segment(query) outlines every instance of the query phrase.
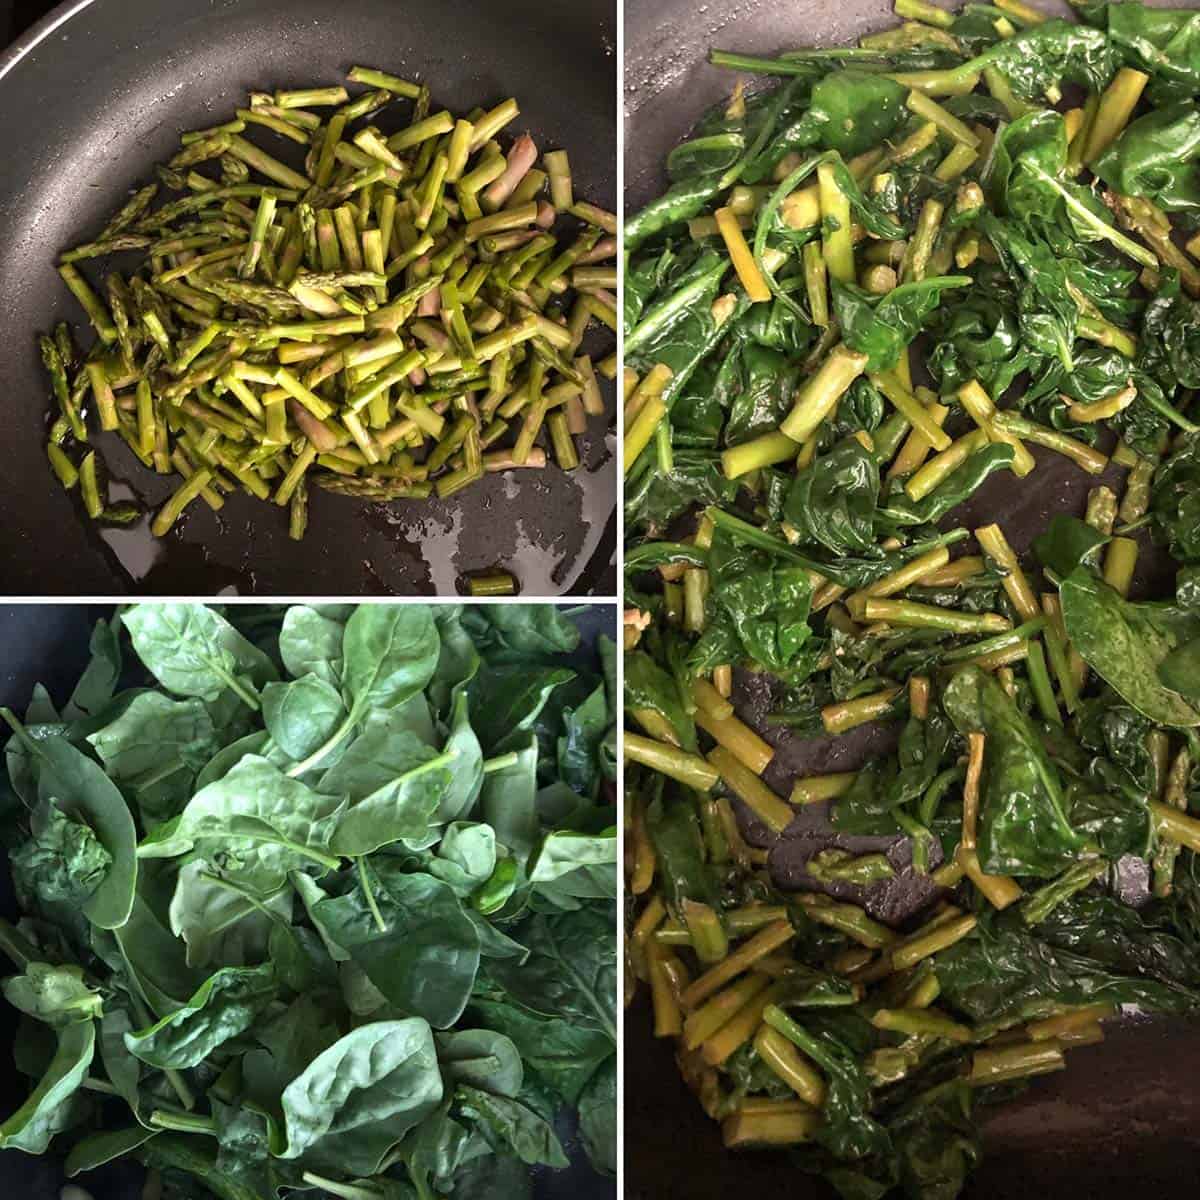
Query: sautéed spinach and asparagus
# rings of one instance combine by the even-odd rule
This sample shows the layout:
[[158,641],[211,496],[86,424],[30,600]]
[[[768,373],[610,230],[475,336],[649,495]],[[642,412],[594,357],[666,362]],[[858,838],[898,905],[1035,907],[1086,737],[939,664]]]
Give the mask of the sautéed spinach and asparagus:
[[[1200,1009],[1200,774],[1200,430],[1192,390],[1200,386],[1200,12],[1085,1],[1064,21],[1012,0],[951,11],[916,0],[896,0],[900,24],[849,47],[758,56],[714,50],[710,62],[737,74],[731,92],[667,158],[668,189],[626,222],[626,395],[625,758],[629,924],[626,1000],[647,983],[656,1035],[674,1040],[680,1072],[731,1148],[784,1147],[846,1197],[955,1197],[980,1157],[980,1126],[989,1106],[1090,1049],[1121,1010],[1180,1015]],[[792,777],[772,760],[784,740],[857,735],[874,723],[892,735],[836,772]],[[1088,483],[1033,531],[1007,520],[1006,497],[1038,490],[1051,475]],[[770,867],[784,830],[807,847],[798,887],[780,888]],[[898,883],[924,899],[901,921],[883,903]],[[769,676],[770,716],[750,716],[749,684],[759,697]],[[992,516],[963,523],[958,506],[974,497]]]

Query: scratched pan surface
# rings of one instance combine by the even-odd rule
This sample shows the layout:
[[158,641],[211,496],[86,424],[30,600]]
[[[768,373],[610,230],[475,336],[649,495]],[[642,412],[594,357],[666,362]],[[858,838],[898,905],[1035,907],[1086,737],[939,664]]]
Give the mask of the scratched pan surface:
[[[493,475],[447,502],[370,504],[312,489],[310,531],[302,545],[288,541],[285,514],[245,497],[233,497],[218,516],[198,505],[178,532],[156,544],[145,528],[100,536],[49,475],[42,450],[49,399],[33,339],[57,321],[84,319],[53,270],[56,253],[93,235],[134,184],[151,179],[154,164],[172,155],[181,131],[211,125],[242,104],[247,90],[340,82],[351,65],[363,63],[428,82],[436,103],[461,112],[515,95],[523,108],[517,127],[531,131],[540,146],[568,148],[579,194],[611,209],[615,203],[615,0],[551,4],[532,0],[72,0],[27,32],[0,59],[0,232],[0,392],[4,453],[0,482],[0,595],[214,594],[226,590],[258,595],[454,593],[461,573],[499,565],[514,571],[526,595],[611,594],[615,578],[615,457],[604,419],[592,418],[579,470],[566,475],[555,468]],[[171,489],[105,438],[110,472],[154,508]]]
[[[1194,1191],[1200,1148],[1200,1090],[1194,1068],[1200,1057],[1200,1023],[1141,1021],[1110,1030],[1105,1045],[1073,1055],[1068,1071],[1038,1081],[1021,1099],[997,1112],[985,1125],[985,1162],[965,1193],[972,1200],[1019,1200],[1035,1194],[1055,1200],[1155,1200]],[[710,47],[767,55],[805,45],[843,44],[895,22],[888,0],[627,0],[625,66],[625,209],[630,213],[663,190],[663,157],[709,106],[727,95],[734,76],[704,62]],[[669,1043],[654,1041],[644,999],[625,1022],[626,1198],[652,1200],[670,1193],[693,1200],[723,1200],[731,1195],[799,1194],[821,1200],[833,1194],[818,1181],[795,1173],[784,1154],[726,1154],[716,1126],[704,1116],[678,1076]],[[1040,455],[1033,488],[997,477],[946,523],[970,527],[999,520],[1018,552],[1024,551],[1055,510],[1082,514],[1088,488],[1102,482],[1119,486],[1123,475],[1115,468],[1099,479],[1085,475],[1056,456]],[[869,727],[839,739],[802,740],[764,722],[770,707],[770,680],[744,673],[734,682],[737,713],[777,748],[765,779],[783,796],[798,775],[858,768],[891,743],[887,729]],[[898,869],[909,861],[904,847],[883,839],[833,837],[823,812],[808,809],[777,839],[742,813],[744,830],[753,843],[770,848],[769,868],[781,887],[812,887],[803,865],[817,850],[833,844],[860,851],[885,849]],[[899,924],[931,899],[919,880],[902,880],[853,893],[879,919]],[[1144,542],[1140,591],[1157,591],[1172,575]]]
[[[31,605],[0,605],[0,645],[7,647],[0,663],[0,705],[23,711],[35,683],[41,682],[59,705],[65,701],[87,662],[89,635],[96,619],[110,612],[112,607],[63,604]],[[612,1200],[616,1194],[615,1181],[595,1174],[588,1163],[573,1124],[560,1120],[557,1129],[572,1163],[566,1171],[538,1170],[532,1200]],[[64,1179],[61,1158],[52,1155],[31,1156],[15,1150],[0,1151],[0,1193],[15,1200],[58,1200]],[[16,1110],[28,1095],[29,1082],[12,1067],[11,1051],[17,1027],[16,1012],[0,999],[0,1121]],[[111,1165],[77,1179],[96,1200],[141,1200],[144,1172],[135,1164]],[[580,666],[591,661],[597,636],[616,637],[615,610],[611,605],[595,604],[577,609],[572,617],[582,636]],[[15,921],[18,912],[5,852],[0,848],[0,917]],[[0,976],[10,973],[7,958],[0,965]],[[325,1194],[312,1192],[314,1200]]]

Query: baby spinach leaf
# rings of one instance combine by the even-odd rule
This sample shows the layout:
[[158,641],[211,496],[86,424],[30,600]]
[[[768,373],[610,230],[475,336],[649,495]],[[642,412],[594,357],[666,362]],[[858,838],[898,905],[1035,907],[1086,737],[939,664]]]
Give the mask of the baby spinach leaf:
[[953,471],[936,487],[919,501],[911,501],[901,484],[894,484],[889,492],[880,499],[875,515],[876,530],[899,530],[909,526],[933,524],[971,497],[989,477],[1011,465],[1014,454],[1012,447],[1004,443],[990,443],[971,454],[964,463]]
[[169,910],[170,930],[186,944],[188,966],[204,967],[214,963],[239,965],[265,953],[274,915],[288,923],[292,914],[292,896],[286,888],[261,900],[246,894],[219,878],[204,859],[192,859],[180,867]]
[[867,370],[885,371],[895,367],[901,355],[921,330],[926,320],[938,307],[944,291],[966,287],[972,283],[971,277],[963,275],[933,277],[903,284],[880,296],[867,292],[855,285],[832,279],[831,286],[834,311],[846,345],[868,357]]
[[1194,1012],[1200,1002],[1200,993],[1179,985],[1112,968],[1065,947],[1057,948],[1044,939],[1040,925],[1036,935],[1026,929],[1015,911],[936,955],[937,976],[942,988],[942,1002],[977,1022],[1000,1022],[1048,1011],[1051,1005],[1119,1004],[1135,1003],[1167,1013]]
[[1155,980],[1194,991],[1199,963],[1195,946],[1180,936],[1182,928],[1172,921],[1170,909],[1152,903],[1139,910],[1123,903],[1114,896],[1093,889],[1072,896],[1058,904],[1037,927],[1038,936],[1056,948],[1083,955],[1116,972]]
[[1077,569],[1059,588],[1068,637],[1087,663],[1133,707],[1160,725],[1188,728],[1200,724],[1200,710],[1158,678],[1158,668],[1174,650],[1200,633],[1200,624],[1163,605],[1132,603],[1084,569]]
[[1145,308],[1137,366],[1143,371],[1155,377],[1164,389],[1171,393],[1177,386],[1192,388],[1200,387],[1200,305],[1181,293],[1178,280],[1169,276]]
[[1159,682],[1168,688],[1179,693],[1194,705],[1200,703],[1200,677],[1197,673],[1200,668],[1200,636],[1185,643],[1167,655],[1158,666],[1157,675]]
[[407,1135],[394,1153],[398,1163],[402,1163],[417,1189],[417,1196],[441,1194],[456,1170],[465,1163],[482,1156],[490,1157],[490,1148],[475,1129],[468,1130],[464,1125],[449,1116],[450,1102],[444,1102],[440,1108]]
[[90,659],[74,688],[63,715],[70,719],[80,716],[96,716],[112,701],[121,674],[123,659],[120,640],[122,619],[117,613],[111,620],[99,619],[94,627],[89,641]]
[[341,1038],[317,1057],[283,1092],[282,1102],[287,1144],[275,1151],[284,1159],[300,1158],[333,1165],[339,1174],[373,1175],[390,1149],[410,1130],[432,1112],[442,1098],[442,1086],[432,1034],[426,1021],[415,1018],[364,1025]]
[[398,863],[379,858],[365,867],[365,877],[386,930],[382,932],[361,885],[338,897],[319,901],[313,908],[314,920],[336,944],[344,948],[386,998],[401,1011],[417,1014],[437,1028],[447,1028],[459,1019],[470,995],[480,957],[479,935],[449,886],[429,875],[405,874]]
[[[1090,240],[1097,237],[1097,223],[1110,226],[1111,222],[1106,210],[1087,188],[1071,182],[1067,169],[1068,139],[1062,115],[1052,110],[1035,110],[1017,118],[1002,128],[997,137],[988,183],[993,205],[1000,214],[1011,216],[1056,245],[1060,234],[1068,239],[1062,245],[1069,245],[1071,240]],[[1080,209],[1086,210],[1087,216],[1081,216]]]
[[1141,69],[1158,77],[1172,95],[1188,96],[1200,91],[1200,24],[1191,10],[1153,8],[1141,3],[1087,3],[1084,19],[1106,26],[1109,39]]
[[1100,549],[1112,539],[1085,522],[1062,513],[1056,513],[1051,518],[1048,527],[1034,540],[1033,549],[1040,562],[1064,579],[1080,566],[1094,568],[1097,564]]
[[466,627],[480,631],[478,636],[490,661],[512,661],[516,658],[540,657],[573,652],[580,644],[580,630],[554,605],[505,604],[474,607],[463,611],[462,619]]
[[66,815],[89,826],[112,861],[103,878],[83,903],[82,910],[92,923],[102,928],[119,928],[129,916],[137,879],[136,832],[130,811],[121,793],[100,767],[64,739],[53,737],[27,745],[37,758],[38,791],[43,802],[55,804]]
[[1200,436],[1184,434],[1155,474],[1151,495],[1151,506],[1156,526],[1167,542],[1173,556],[1183,564],[1200,563]]
[[647,809],[647,829],[656,853],[658,869],[668,905],[679,915],[683,901],[690,900],[711,904],[716,900],[715,882],[706,860],[703,840],[694,804],[681,797],[661,797],[652,801]]
[[216,752],[195,778],[195,790],[200,790],[223,777],[235,765],[248,755],[258,755],[264,757],[270,757],[278,752],[271,742],[269,734],[263,730],[245,735]]
[[835,554],[852,552],[868,553],[876,548],[874,520],[880,485],[879,466],[874,455],[855,438],[847,438],[794,476],[784,504],[784,518],[796,528],[799,542],[821,546]]
[[936,1200],[950,1200],[961,1193],[969,1174],[982,1159],[981,1137],[972,1116],[973,1090],[964,1080],[950,1080],[917,1095],[888,1122],[888,1130],[897,1151],[899,1180],[906,1194]]
[[133,906],[126,925],[112,931],[92,930],[92,948],[115,975],[125,991],[138,999],[159,1017],[179,1007],[203,983],[204,975],[188,966],[183,944],[171,933],[168,912],[175,881],[175,871],[171,865],[148,861],[140,865]]
[[455,764],[447,754],[439,754],[415,741],[408,744],[413,753],[405,769],[370,794],[352,804],[341,814],[331,845],[336,854],[353,857],[370,854],[382,846],[399,841],[423,841],[437,818],[442,800],[448,789]]
[[617,1077],[615,1055],[599,1068],[590,1081],[580,1099],[580,1135],[589,1159],[597,1170],[615,1176],[617,1168]]
[[467,1084],[499,1096],[514,1098],[521,1092],[524,1076],[521,1056],[513,1042],[503,1034],[489,1029],[476,1029],[436,1034],[435,1041],[443,1077],[450,1085]]
[[262,693],[263,717],[267,730],[275,744],[294,760],[303,760],[324,744],[342,726],[346,713],[341,696],[334,685],[317,675],[311,673],[287,683],[279,682],[267,684]]
[[990,65],[995,66],[1006,76],[1019,97],[1032,100],[1044,95],[1047,89],[1069,81],[1099,93],[1108,85],[1120,64],[1117,52],[1103,32],[1086,26],[1055,19],[1028,27],[1011,37],[1002,40],[958,69],[964,74]]
[[636,324],[626,331],[626,353],[633,364],[662,362],[672,369],[672,378],[662,394],[669,403],[685,385],[697,366],[719,340],[721,331],[712,314],[711,307],[729,267],[728,259],[714,252],[703,252],[695,261],[680,268],[672,279],[661,290],[667,293],[646,306]]
[[[674,454],[672,468],[669,472],[649,471],[626,484],[624,498],[626,523],[631,528],[644,528],[650,532],[661,531],[692,505],[724,504],[733,501],[738,489],[738,482],[726,478],[721,468],[719,455],[712,451],[679,447]],[[763,377],[770,387],[774,386],[777,376]],[[741,411],[748,413],[752,405],[746,403]],[[781,393],[779,405],[782,409],[783,398]],[[754,406],[755,414],[761,410]]]
[[545,838],[530,871],[530,881],[535,884],[556,881],[583,867],[615,865],[617,848],[615,828],[611,827],[602,833],[595,835],[565,831],[555,832]]
[[0,1149],[17,1149],[33,1154],[44,1153],[55,1135],[69,1126],[73,1117],[72,1102],[87,1075],[94,1054],[95,1040],[95,1023],[88,1019],[63,1026],[58,1032],[56,1053],[34,1091],[20,1108],[0,1125]]
[[267,963],[255,968],[226,967],[213,974],[185,1005],[148,1028],[124,1035],[127,1048],[143,1062],[161,1069],[184,1069],[197,1066],[225,1042],[243,1033],[275,998],[277,986],[273,964]]
[[288,608],[285,613],[279,635],[279,650],[282,661],[289,674],[296,680],[313,673],[334,687],[340,686],[343,663],[343,642],[345,631],[345,621],[307,606],[296,605]]
[[1067,799],[1072,825],[1080,833],[1092,840],[1104,856],[1114,861],[1126,854],[1148,857],[1153,846],[1154,834],[1150,813],[1143,799],[1120,792],[1097,792],[1084,788],[1068,788]]
[[1068,371],[1072,369],[1072,349],[1080,313],[1079,306],[1070,291],[1065,267],[1047,244],[1021,233],[1013,223],[1002,221],[985,211],[979,216],[979,226],[992,243],[1017,292],[1020,327],[1024,340],[1038,353],[1059,359]]
[[296,779],[289,778],[264,758],[249,754],[219,780],[198,792],[177,819],[155,830],[141,843],[137,853],[144,858],[173,858],[194,849],[229,875],[261,895],[281,888],[289,870],[316,863],[330,869],[338,864],[328,851],[343,807],[341,799],[317,794]]
[[100,994],[85,981],[82,968],[75,966],[56,966],[44,963],[32,962],[27,965],[23,974],[6,979],[3,984],[3,996],[15,1008],[56,1028],[101,1016],[103,1007]]
[[1197,160],[1200,155],[1200,115],[1192,102],[1181,102],[1148,113],[1131,122],[1093,164],[1094,172],[1108,185],[1123,194],[1150,198],[1164,211],[1194,210],[1200,207],[1200,178],[1197,174]]
[[209,761],[217,747],[212,718],[203,704],[196,699],[178,701],[148,690],[138,694],[115,720],[86,738],[96,749],[110,778],[135,786],[145,786],[146,781],[159,778],[172,767],[197,771]]
[[583,1028],[601,1031],[616,1043],[616,952],[612,939],[595,936],[614,914],[610,907],[602,904],[575,911],[551,915],[536,913],[518,925],[515,936],[530,949],[530,957],[520,966],[511,960],[494,960],[489,966],[489,974],[519,1004],[534,1012],[571,1019]]
[[807,568],[790,564],[718,532],[713,538],[709,558],[711,609],[725,618],[740,648],[739,659],[753,661],[770,670],[787,671],[797,660],[811,634],[807,620],[812,591]]
[[877,146],[891,135],[908,115],[904,103],[907,93],[904,87],[885,76],[848,68],[830,73],[814,84],[804,120],[812,140],[849,158]]
[[554,690],[575,678],[575,672],[566,667],[508,664],[483,666],[471,682],[468,691],[476,735],[485,752],[492,754],[503,744],[511,742],[514,736],[532,729]]
[[275,668],[265,654],[250,643],[212,607],[194,604],[148,604],[132,607],[122,617],[140,660],[165,688],[177,694],[214,702],[227,690],[233,690],[250,708],[257,708],[256,689],[277,677]]
[[419,605],[361,605],[346,624],[343,645],[344,660],[343,684],[354,719],[361,719],[368,711],[398,708],[426,686],[436,669],[439,652],[437,629],[429,608]]
[[860,1159],[888,1153],[889,1145],[886,1131],[871,1117],[869,1084],[860,1062],[845,1041],[831,1028],[823,1028],[813,1019],[806,1016],[809,1028],[792,1023],[791,1035],[797,1038],[803,1052],[819,1066],[827,1081],[828,1092],[825,1107],[826,1116],[815,1139],[839,1158]]
[[490,825],[473,822],[455,822],[447,827],[435,854],[425,860],[425,865],[430,874],[449,885],[459,898],[466,899],[470,897],[491,878],[497,863],[497,847],[495,833]]
[[461,1083],[456,1090],[456,1099],[463,1112],[478,1121],[485,1135],[493,1145],[515,1154],[522,1162],[560,1167],[570,1164],[551,1126],[535,1112],[516,1100],[496,1095]]
[[976,378],[993,396],[1002,396],[1021,373],[1045,362],[1044,356],[1023,343],[1020,328],[1017,295],[1006,273],[998,269],[985,267],[978,271],[976,286],[955,292],[955,305],[939,308],[930,321],[936,342],[927,359],[929,367],[940,380],[943,393],[955,390],[964,383]]
[[626,252],[631,252],[637,247],[669,229],[698,215],[721,188],[720,176],[706,174],[677,182],[663,194],[631,217],[624,226]]
[[10,854],[14,883],[19,894],[25,897],[36,897],[49,902],[66,902],[74,906],[82,906],[95,892],[112,868],[113,856],[99,840],[90,825],[69,816],[51,801],[40,801],[30,817],[30,838]]
[[96,1133],[82,1139],[74,1145],[64,1161],[64,1170],[69,1179],[82,1173],[94,1170],[110,1162],[129,1155],[157,1135],[159,1131],[145,1128],[139,1124],[125,1129]]
[[624,694],[627,710],[650,709],[657,712],[669,722],[679,739],[679,743],[685,750],[694,751],[696,744],[695,724],[683,706],[675,680],[646,653],[641,651],[626,651],[624,658]]
[[142,1145],[138,1155],[148,1168],[162,1172],[177,1172],[196,1181],[194,1187],[203,1187],[219,1200],[262,1200],[261,1193],[218,1169],[215,1157],[206,1151],[194,1136],[163,1133]]
[[402,712],[383,712],[368,715],[359,733],[336,764],[327,769],[320,777],[319,789],[322,793],[346,795],[352,803],[358,802],[435,755],[436,751],[424,738],[412,731]]
[[454,699],[474,676],[482,660],[469,633],[462,624],[460,609],[454,606],[440,606],[434,613],[440,639],[440,648],[437,668],[428,688],[429,695],[439,715],[446,717]]
[[1086,842],[1070,827],[1059,777],[1030,721],[992,677],[973,665],[956,672],[943,693],[944,708],[960,733],[981,732],[985,734],[984,770],[980,786],[979,857],[985,871],[992,874],[1048,876],[1059,872],[1085,848]]
[[601,777],[600,748],[610,724],[604,686],[601,682],[579,706],[564,709],[562,717],[564,732],[557,740],[557,764],[559,777],[582,797],[594,798],[598,791]]
[[465,817],[471,813],[480,795],[484,779],[483,755],[481,746],[470,721],[468,695],[464,689],[458,693],[452,704],[449,733],[443,747],[443,753],[453,755],[449,783],[441,797],[438,815],[439,821],[447,822]]
[[511,749],[518,757],[514,764],[486,773],[479,798],[484,819],[495,829],[498,841],[507,847],[520,860],[526,859],[532,851],[538,836],[540,823],[536,807],[538,748],[536,735],[529,733]]
[[613,1044],[607,1034],[599,1030],[582,1027],[571,1019],[543,1016],[506,1001],[477,998],[472,999],[468,1014],[491,1028],[502,1032],[516,1045],[527,1067],[568,1104],[576,1104],[585,1086],[598,1067],[613,1054]]

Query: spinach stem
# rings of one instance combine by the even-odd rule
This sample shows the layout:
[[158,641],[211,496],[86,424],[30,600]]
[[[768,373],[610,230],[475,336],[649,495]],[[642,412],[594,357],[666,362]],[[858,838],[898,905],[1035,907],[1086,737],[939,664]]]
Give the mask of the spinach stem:
[[361,714],[357,706],[351,708],[346,718],[330,738],[305,759],[289,768],[286,773],[289,778],[298,778],[320,763],[358,723]]
[[482,770],[485,775],[506,769],[517,764],[519,757],[516,752],[510,752],[483,761]]
[[380,933],[388,933],[388,927],[378,906],[369,878],[365,857],[359,857],[356,861],[356,869],[364,896],[369,909]]
[[156,1108],[150,1115],[149,1123],[156,1128],[178,1132],[216,1136],[217,1132],[216,1123],[214,1118],[191,1114],[177,1114]]

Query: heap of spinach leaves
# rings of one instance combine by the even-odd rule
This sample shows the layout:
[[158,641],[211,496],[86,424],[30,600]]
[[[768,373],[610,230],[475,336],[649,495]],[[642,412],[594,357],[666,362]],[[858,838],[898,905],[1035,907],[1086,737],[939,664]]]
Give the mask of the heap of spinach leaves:
[[29,1099],[0,1125],[0,1147],[65,1153],[69,1176],[131,1154],[162,1175],[165,1196],[260,1200],[304,1192],[356,1200],[531,1196],[531,1168],[568,1166],[554,1123],[567,1111],[596,1170],[615,1171],[615,861],[613,644],[602,635],[589,655],[572,620],[551,605],[436,606],[390,604],[262,607],[139,604],[95,625],[88,666],[61,710],[40,686],[21,719],[8,711],[5,829],[21,918],[0,923],[0,945],[16,970],[1,986],[20,1016],[15,1063],[31,1081]]
[[[626,768],[631,978],[649,982],[657,1035],[678,1038],[682,1074],[731,1147],[786,1145],[849,1200],[954,1198],[979,1160],[983,1107],[1091,1040],[1123,1004],[1168,1014],[1200,1012],[1200,432],[1192,394],[1200,385],[1200,13],[1078,0],[1079,23],[1048,18],[1015,0],[948,11],[919,0],[897,0],[903,26],[864,38],[859,47],[792,51],[775,60],[714,51],[713,64],[775,79],[775,86],[735,90],[668,159],[669,189],[626,223]],[[1091,487],[1086,513],[1058,512],[1019,558],[999,527],[960,529],[959,508],[997,475],[1032,496],[1055,455],[1056,472]],[[833,735],[879,723],[866,743],[821,748],[857,770],[797,779],[779,766],[779,738]],[[1152,538],[1176,563],[1175,595],[1133,603],[1129,587]],[[945,449],[912,429],[917,408],[943,432]],[[769,868],[788,860],[788,891]]]

